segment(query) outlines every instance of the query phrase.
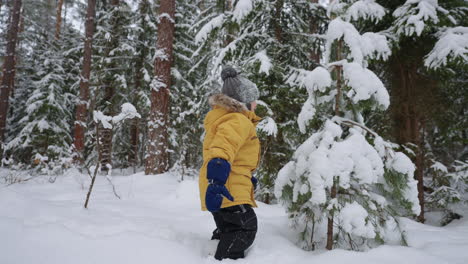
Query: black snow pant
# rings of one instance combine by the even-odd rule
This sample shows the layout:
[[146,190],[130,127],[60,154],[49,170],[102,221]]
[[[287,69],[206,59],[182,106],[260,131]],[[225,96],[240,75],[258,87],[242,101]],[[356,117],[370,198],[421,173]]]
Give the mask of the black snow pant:
[[244,251],[251,246],[255,238],[257,230],[257,217],[250,205],[235,205],[237,206],[228,207],[212,213],[216,224],[217,228],[213,233],[212,239],[220,239],[215,255],[215,259],[220,260],[225,258],[236,259],[245,257]]

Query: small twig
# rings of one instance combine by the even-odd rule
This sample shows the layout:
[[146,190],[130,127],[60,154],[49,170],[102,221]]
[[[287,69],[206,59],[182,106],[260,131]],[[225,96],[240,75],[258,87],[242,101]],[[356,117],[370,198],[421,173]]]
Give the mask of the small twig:
[[[96,179],[97,174],[100,168],[100,163],[98,158],[97,166],[95,168],[93,176],[91,180],[91,183],[87,194],[85,203],[84,207],[87,209],[88,204],[91,193]],[[99,139],[99,125],[97,122],[96,127],[96,135],[97,137],[96,146],[99,153],[100,148]]]
[[356,122],[350,120],[346,120],[341,118],[335,118],[337,117],[333,118],[338,122],[348,126],[356,126],[361,128],[368,132],[375,137],[378,137],[378,134],[374,132],[368,128]]
[[35,177],[29,177],[31,178],[23,179],[25,180],[21,179],[16,181],[12,181],[12,182],[4,186],[6,187],[14,184],[28,181],[34,178]]
[[106,176],[107,181],[108,180],[112,187],[114,195],[119,199],[121,199],[121,198],[117,193],[115,187],[115,186],[109,176]]
[[74,145],[72,145],[73,151],[77,155],[76,157],[80,162],[86,170],[91,180],[92,178],[92,174],[88,165],[86,165],[86,163],[80,153],[79,153]]

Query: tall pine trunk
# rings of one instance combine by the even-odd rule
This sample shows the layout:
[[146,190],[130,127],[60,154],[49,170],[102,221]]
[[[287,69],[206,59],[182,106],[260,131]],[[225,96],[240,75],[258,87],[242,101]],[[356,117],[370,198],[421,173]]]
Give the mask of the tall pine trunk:
[[[138,96],[142,88],[142,79],[144,78],[142,70],[144,66],[145,59],[147,55],[146,48],[143,43],[145,38],[145,32],[140,32],[138,38],[138,42],[137,51],[138,55],[136,59],[135,64],[134,83],[135,83],[133,95],[133,103],[136,107],[138,104]],[[128,160],[129,164],[133,167],[135,172],[137,166],[139,165],[138,150],[140,130],[140,120],[136,118],[130,121],[130,150],[128,154]],[[144,15],[147,8],[149,8],[149,4],[148,0],[142,0],[139,4],[138,11],[143,18]],[[142,21],[143,24],[142,27],[146,25],[144,18]]]
[[392,87],[391,91],[393,104],[392,111],[396,139],[399,144],[404,144],[411,143],[416,146],[415,153],[413,160],[416,166],[414,177],[417,182],[418,195],[421,211],[417,218],[418,222],[425,222],[424,210],[425,206],[424,191],[424,144],[422,137],[425,113],[422,112],[423,106],[428,102],[424,102],[428,99],[421,95],[421,89],[430,90],[430,85],[428,80],[419,74],[419,69],[420,65],[414,61],[407,61],[400,58],[404,58],[403,54],[394,55],[392,72],[394,76],[392,82]]
[[155,74],[151,87],[151,107],[148,126],[148,142],[147,146],[145,174],[153,174],[166,172],[169,166],[168,143],[168,125],[169,103],[169,91],[171,84],[171,68],[173,60],[173,45],[175,26],[175,0],[160,0],[157,49],[160,55],[156,56],[154,64]]
[[57,5],[56,21],[55,30],[55,38],[57,41],[60,37],[62,20],[62,9],[64,0],[58,0]]
[[[85,34],[84,47],[83,64],[80,79],[80,102],[77,103],[76,110],[76,114],[74,134],[74,145],[78,154],[82,157],[85,145],[85,140],[84,136],[86,127],[88,109],[87,109],[89,97],[89,85],[91,69],[92,41],[93,42],[94,27],[96,0],[88,0],[87,12],[85,26]],[[83,161],[83,158],[77,160]]]
[[15,78],[16,64],[15,60],[18,37],[19,26],[22,1],[20,0],[15,0],[13,6],[12,10],[10,13],[10,22],[6,38],[7,42],[6,47],[5,59],[4,60],[2,77],[0,85],[0,161],[3,154],[3,147],[4,136],[6,128],[6,121],[8,110],[10,93],[13,91]]
[[[320,64],[320,58],[321,56],[320,51],[320,47],[313,47],[310,53],[310,59],[318,65]],[[318,18],[313,16],[312,16],[309,22],[310,33],[313,34],[318,34],[319,28]],[[318,0],[312,0],[310,1],[314,4],[318,4]]]
[[[112,143],[113,133],[112,129],[106,128],[99,124],[101,126],[100,131],[100,137],[101,145],[99,153],[99,159],[101,164],[103,165],[102,170],[104,171],[108,171],[107,165],[112,166]],[[101,105],[105,105],[104,115],[111,116],[115,115],[115,111],[114,98],[116,90],[114,84],[116,79],[112,78],[106,78],[103,82],[104,90],[104,94],[103,101]],[[111,37],[110,41],[106,50],[106,57],[111,57],[111,51],[119,47],[119,35],[118,17],[113,16],[110,21],[111,27]],[[116,16],[115,9],[119,7],[120,1],[118,0],[111,0],[112,9],[111,8]],[[109,70],[117,68],[115,58],[110,58]]]
[[[341,111],[341,107],[340,103],[342,99],[342,86],[343,82],[342,77],[342,65],[337,65],[335,69],[336,71],[336,85],[337,93],[335,97],[335,116],[340,116]],[[334,220],[333,208],[328,217],[327,230],[327,237],[326,250],[333,250],[333,238],[334,228],[333,224]],[[342,60],[342,53],[343,41],[341,38],[338,42],[336,50],[336,61]],[[331,199],[335,199],[337,194],[337,186],[336,188],[337,180],[333,179],[333,184],[330,191],[330,195]]]
[[284,0],[277,0],[274,6],[275,7],[274,11],[274,15],[275,14],[273,19],[275,36],[276,40],[280,43],[283,43],[283,30],[281,22],[281,19],[283,10]]

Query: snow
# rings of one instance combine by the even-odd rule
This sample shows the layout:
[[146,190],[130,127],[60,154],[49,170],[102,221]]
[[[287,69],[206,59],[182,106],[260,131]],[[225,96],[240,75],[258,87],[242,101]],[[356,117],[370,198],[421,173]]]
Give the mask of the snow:
[[120,113],[116,116],[113,117],[113,121],[114,123],[118,123],[126,119],[141,118],[140,114],[139,114],[134,106],[130,103],[125,103],[121,105],[121,113]]
[[162,19],[165,18],[171,23],[175,24],[175,21],[171,15],[167,13],[163,13],[159,15],[158,15],[156,19],[158,23],[161,23]]
[[278,128],[276,122],[270,117],[265,117],[257,126],[257,130],[265,132],[268,136],[272,136],[276,137],[278,130]]
[[351,203],[347,203],[341,210],[338,215],[338,218],[341,223],[344,230],[349,233],[359,236],[370,238],[374,238],[376,234],[370,222],[366,223],[366,219],[368,215],[367,211],[360,205],[355,201]]
[[151,90],[153,90],[157,92],[162,88],[166,88],[168,86],[163,82],[162,82],[160,78],[158,76],[154,76],[154,77],[149,85]]
[[306,127],[309,121],[313,119],[316,113],[314,98],[313,97],[309,97],[306,101],[302,107],[297,119],[298,126],[301,133],[306,133]]
[[95,123],[101,123],[104,128],[107,129],[112,129],[112,117],[106,115],[100,111],[93,111],[93,119]]
[[351,89],[347,94],[348,97],[352,99],[354,103],[358,103],[359,101],[366,100],[370,99],[371,97],[380,105],[384,108],[387,109],[390,103],[390,98],[388,92],[384,86],[381,80],[371,71],[363,67],[360,64],[352,62],[354,63],[343,63],[343,68],[344,78],[346,79],[346,83]]
[[121,105],[121,113],[115,116],[108,116],[104,114],[100,111],[93,111],[93,119],[95,123],[97,123],[101,122],[104,128],[107,129],[112,129],[114,124],[117,124],[126,119],[141,118],[140,114],[138,113],[136,109],[132,104],[128,103],[125,103]]
[[435,171],[439,171],[444,173],[448,173],[448,170],[446,166],[439,162],[436,161],[429,167]]
[[200,43],[206,40],[211,32],[213,30],[217,28],[222,26],[225,17],[224,14],[220,14],[220,15],[214,18],[203,26],[197,34],[196,33],[195,39],[195,43]]
[[329,120],[327,120],[323,129],[313,135],[298,148],[294,154],[294,161],[292,165],[289,163],[279,172],[278,179],[275,184],[275,194],[280,194],[285,185],[292,183],[284,178],[288,177],[295,182],[293,190],[294,202],[297,198],[299,189],[303,189],[300,177],[307,179],[311,193],[310,203],[319,205],[326,202],[326,198],[325,189],[332,186],[334,177],[339,176],[339,185],[344,189],[350,188],[352,182],[356,182],[360,184],[370,184],[378,182],[379,178],[383,177],[384,169],[384,165],[377,151],[366,141],[365,137],[355,130],[350,130],[352,135],[341,141],[335,141],[335,138],[340,138],[343,132],[340,126]]
[[412,162],[404,153],[400,152],[396,152],[393,158],[388,160],[388,167],[389,167],[400,173],[406,174],[412,177],[416,168],[415,169],[415,165]]
[[464,61],[468,61],[468,27],[457,27],[453,28],[444,29],[441,36],[435,45],[433,49],[428,55],[425,61],[425,66],[427,67],[436,69],[442,66],[446,65],[449,59],[455,59],[459,58]]
[[[0,263],[74,264],[89,263],[175,263],[220,263],[211,256],[216,248],[216,241],[209,240],[215,224],[210,213],[199,211],[198,180],[189,177],[179,183],[178,175],[168,174],[146,176],[141,173],[125,176],[114,176],[113,181],[122,200],[114,196],[110,184],[101,176],[97,179],[88,210],[82,208],[89,181],[89,176],[69,173],[60,177],[52,184],[45,178],[38,177],[23,183],[7,186],[3,184],[0,189],[0,248]],[[468,221],[467,216],[443,228],[420,224],[408,219],[401,219],[406,230],[409,246],[385,245],[363,252],[340,250],[325,251],[321,249],[311,252],[304,251],[295,245],[297,234],[287,228],[288,218],[280,206],[260,203],[256,211],[259,221],[259,229],[255,243],[245,258],[237,261],[224,259],[223,263],[276,264],[290,263],[369,264],[419,263],[432,264],[464,264],[468,258]],[[346,212],[358,216],[349,223],[354,230],[363,226],[362,215],[357,208]],[[1,178],[16,172],[1,169],[0,174]]]
[[253,0],[239,0],[236,5],[233,12],[233,19],[238,23],[240,23],[243,19],[245,17],[253,10]]
[[339,17],[334,19],[329,23],[326,35],[326,51],[324,58],[328,61],[330,59],[330,55],[332,44],[337,40],[343,38],[345,44],[349,47],[350,51],[348,56],[354,62],[365,66],[367,58],[380,58],[387,59],[391,52],[385,36],[375,33],[366,33],[361,35],[351,23],[344,21]]
[[355,20],[359,20],[360,18],[378,21],[382,19],[386,12],[384,8],[373,0],[360,0],[352,4],[347,10],[345,16],[348,21]]
[[306,126],[308,122],[314,118],[316,112],[315,107],[318,103],[316,99],[316,92],[324,92],[327,87],[331,86],[332,81],[329,71],[322,67],[317,67],[312,71],[300,69],[294,71],[291,75],[286,82],[287,83],[292,85],[296,85],[300,87],[306,87],[308,94],[308,98],[304,104],[299,115],[297,120],[299,128],[302,134],[306,132]]
[[438,0],[407,0],[404,5],[400,6],[394,11],[393,15],[396,19],[397,33],[402,34],[407,36],[411,36],[415,34],[419,37],[422,33],[422,32],[426,26],[426,23],[432,24],[436,24],[439,22],[439,18],[437,12],[440,11],[447,14],[447,11],[438,5]]
[[254,58],[259,61],[260,61],[260,66],[259,73],[264,73],[267,75],[269,75],[270,70],[272,66],[271,60],[270,59],[267,55],[266,50],[263,50],[255,54]]

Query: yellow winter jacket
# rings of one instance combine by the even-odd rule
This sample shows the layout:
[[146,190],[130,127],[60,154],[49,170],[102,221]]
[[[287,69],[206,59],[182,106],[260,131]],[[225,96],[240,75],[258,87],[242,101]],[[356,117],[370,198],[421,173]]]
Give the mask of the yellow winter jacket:
[[205,135],[203,146],[203,164],[200,170],[199,183],[200,197],[202,210],[206,210],[205,199],[206,190],[208,185],[207,174],[207,163],[214,158],[222,158],[228,161],[231,166],[231,171],[229,176],[225,185],[234,198],[233,203],[224,197],[221,208],[242,204],[249,204],[254,207],[257,206],[254,199],[253,189],[253,185],[251,181],[252,173],[258,166],[260,155],[260,142],[256,133],[256,125],[261,119],[253,112],[247,110],[246,106],[235,100],[223,94],[217,94],[210,97],[209,102],[213,109],[207,115],[204,121]]

